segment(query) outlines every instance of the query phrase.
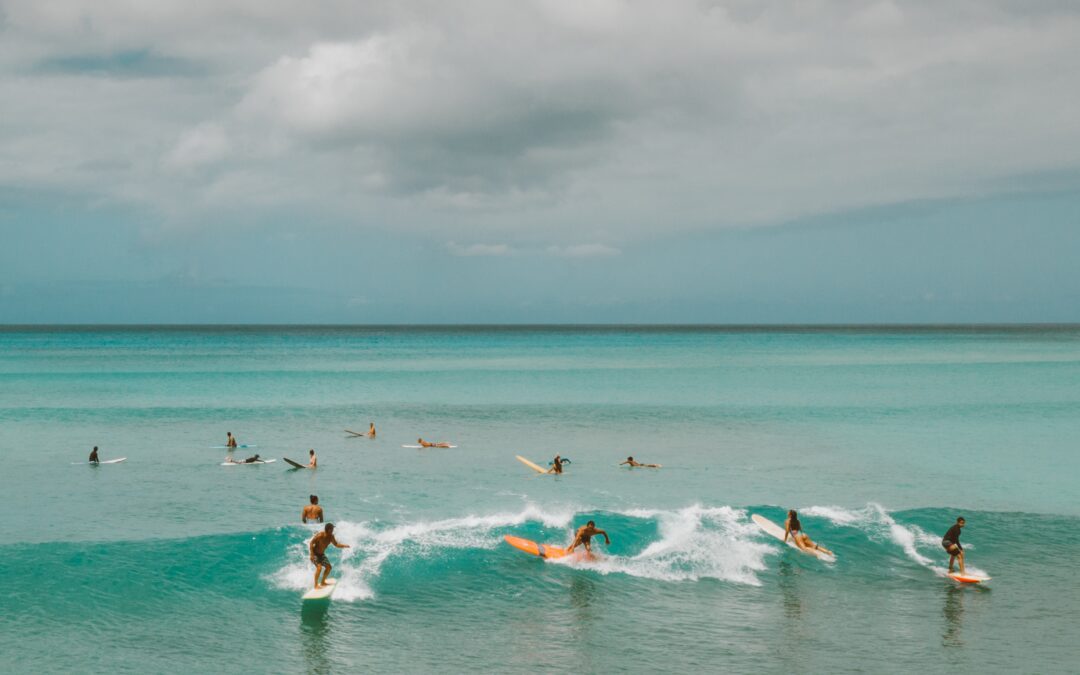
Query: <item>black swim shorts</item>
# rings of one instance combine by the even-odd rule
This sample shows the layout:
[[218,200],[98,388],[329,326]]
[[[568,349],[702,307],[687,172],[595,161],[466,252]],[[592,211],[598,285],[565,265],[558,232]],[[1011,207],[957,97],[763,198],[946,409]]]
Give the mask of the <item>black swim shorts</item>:
[[330,565],[329,561],[325,555],[326,554],[316,554],[315,559],[313,564],[317,567],[325,565],[328,566]]

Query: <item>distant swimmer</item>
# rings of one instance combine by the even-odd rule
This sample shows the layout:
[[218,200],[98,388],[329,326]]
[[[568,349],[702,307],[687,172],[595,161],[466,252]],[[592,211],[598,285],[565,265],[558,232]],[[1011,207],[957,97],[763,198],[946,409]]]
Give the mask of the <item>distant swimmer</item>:
[[626,461],[619,464],[619,466],[626,465],[633,467],[656,468],[660,468],[660,464],[645,464],[635,461],[633,457],[629,456]]
[[834,555],[833,552],[813,542],[805,533],[802,529],[796,510],[789,510],[787,519],[785,523],[784,541],[786,542],[789,534],[797,547],[804,550],[813,550],[820,551],[829,555]]
[[230,433],[232,432],[227,432],[226,448],[233,449],[238,448],[238,443],[235,437]]
[[89,463],[93,464],[97,464],[100,462],[98,454],[98,447],[94,446],[90,454],[89,459]]
[[[331,544],[338,548],[349,548],[349,545],[339,543],[333,535],[334,527],[333,523],[327,523],[322,531],[313,536],[309,544],[310,559],[315,566],[314,588],[320,588],[325,586],[326,579],[330,572],[332,567],[325,554],[326,550]],[[324,569],[321,582],[319,576],[320,569]]]
[[419,437],[417,442],[421,447],[428,448],[432,447],[439,448],[450,448],[451,444],[447,442],[439,442],[433,443],[425,441]]
[[962,517],[958,517],[955,524],[947,531],[942,540],[942,546],[950,556],[948,569],[949,573],[953,573],[954,569],[954,563],[959,560],[959,570],[961,574],[965,574],[964,551],[960,543],[961,530],[966,525],[966,520]]
[[309,495],[310,504],[305,506],[302,511],[302,522],[306,524],[309,520],[321,523],[323,522],[323,510],[321,506],[319,506],[319,500],[317,495]]
[[309,449],[309,459],[308,468],[313,469],[317,469],[317,458],[314,449]]
[[560,455],[556,455],[553,459],[551,469],[548,470],[548,473],[552,473],[560,476],[563,472],[564,461]]
[[369,425],[369,429],[366,435],[371,438],[376,438],[376,431],[374,423],[370,421]]
[[606,546],[611,544],[610,539],[607,533],[603,530],[596,528],[595,522],[590,520],[582,527],[577,530],[574,540],[566,550],[567,554],[571,553],[576,547],[580,545],[584,547],[588,555],[592,556],[591,545],[591,537],[601,535],[604,537]]

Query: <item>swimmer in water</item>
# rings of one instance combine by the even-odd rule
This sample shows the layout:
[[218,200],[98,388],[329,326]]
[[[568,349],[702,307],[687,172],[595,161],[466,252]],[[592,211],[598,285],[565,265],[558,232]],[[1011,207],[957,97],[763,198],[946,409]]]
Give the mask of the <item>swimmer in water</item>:
[[619,466],[626,465],[630,466],[631,468],[635,467],[652,468],[660,468],[660,465],[656,464],[645,464],[635,461],[633,457],[629,456],[626,461],[620,463]]

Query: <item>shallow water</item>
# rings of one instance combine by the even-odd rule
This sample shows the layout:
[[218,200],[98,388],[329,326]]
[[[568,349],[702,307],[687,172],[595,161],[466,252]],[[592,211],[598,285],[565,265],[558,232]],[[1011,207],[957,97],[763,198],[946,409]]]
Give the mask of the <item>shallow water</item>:
[[[0,525],[0,667],[9,671],[407,671],[522,670],[569,667],[585,670],[966,671],[1074,672],[1080,616],[1070,563],[1080,556],[1076,487],[1080,469],[1080,329],[1001,329],[415,329],[256,328],[0,330],[0,450],[7,464],[0,486],[8,516]],[[331,605],[304,613],[298,597],[311,579],[299,511],[316,492],[349,549],[331,552],[340,586]],[[504,533],[560,544],[590,517],[613,536],[598,562],[543,562],[502,544]],[[836,564],[824,564],[765,537],[748,519],[753,512],[781,521],[788,507],[799,508],[806,531],[839,554]],[[994,577],[984,587],[960,587],[942,576],[941,533],[962,513],[970,564]],[[221,467],[226,430],[261,454],[280,461],[262,466]],[[556,451],[573,460],[564,477],[537,476],[513,458],[518,453],[544,465]],[[320,470],[288,470],[281,457],[303,460],[309,447],[318,450]],[[95,443],[104,458],[129,457],[118,466],[79,466]],[[403,449],[419,437],[456,442],[455,450]],[[665,465],[659,470],[618,468],[625,455]],[[379,438],[348,438],[343,429],[363,430],[373,419]]]

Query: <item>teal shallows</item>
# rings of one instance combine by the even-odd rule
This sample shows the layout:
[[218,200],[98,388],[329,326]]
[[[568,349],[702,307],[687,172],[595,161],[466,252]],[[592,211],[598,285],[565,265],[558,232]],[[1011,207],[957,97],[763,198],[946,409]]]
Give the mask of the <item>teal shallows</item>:
[[[1069,563],[1080,555],[1075,439],[1080,437],[1080,329],[1015,329],[376,329],[341,328],[0,330],[0,486],[9,516],[0,521],[0,667],[7,671],[434,671],[617,670],[1063,672],[1074,669],[1080,601]],[[303,615],[298,596],[310,578],[299,511],[315,492],[352,550],[330,552],[343,587],[328,610]],[[604,561],[590,567],[544,563],[501,544],[503,533],[559,544],[591,517],[614,537]],[[749,512],[781,520],[785,507],[799,507],[806,530],[840,555],[832,567],[782,549],[749,524]],[[970,562],[995,577],[986,588],[961,588],[937,575],[945,559],[937,541],[957,514],[965,515]],[[238,437],[278,463],[253,467],[220,467],[226,430]],[[512,458],[518,453],[545,465],[556,452],[575,459],[564,477],[538,477]],[[279,457],[305,458],[309,447],[319,450],[320,471],[287,471]],[[96,443],[103,458],[130,457],[115,467],[78,466]],[[403,450],[418,437],[456,442],[457,450]],[[658,471],[615,467],[627,455],[665,465]],[[375,420],[378,439],[347,438],[343,428],[363,430]]]

